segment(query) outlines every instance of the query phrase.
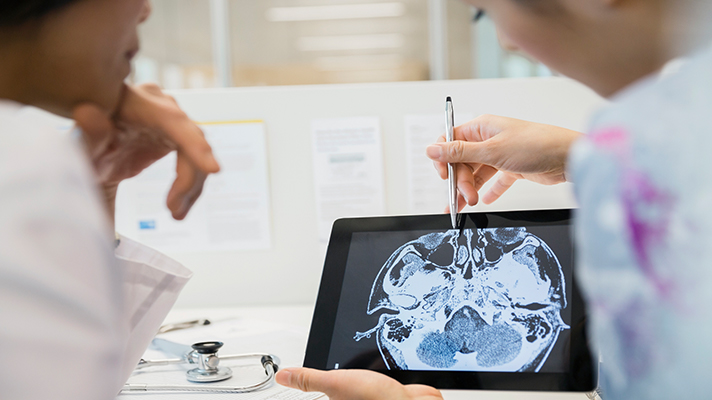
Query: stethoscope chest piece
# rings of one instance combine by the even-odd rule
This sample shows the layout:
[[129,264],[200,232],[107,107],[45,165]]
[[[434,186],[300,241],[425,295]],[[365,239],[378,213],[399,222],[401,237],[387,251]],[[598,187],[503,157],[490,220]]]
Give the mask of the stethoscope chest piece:
[[[141,369],[154,366],[178,364],[186,363],[199,366],[186,372],[186,377],[188,381],[199,384],[184,384],[126,383],[122,389],[121,393],[158,392],[215,392],[248,393],[263,389],[273,384],[279,361],[277,357],[267,353],[250,353],[218,356],[217,352],[223,346],[222,342],[214,341],[197,343],[191,346],[182,345],[160,339],[168,352],[175,354],[181,354],[180,358],[156,360],[141,359],[136,368]],[[232,385],[228,384],[202,385],[206,383],[224,381],[232,377],[233,373],[230,368],[218,366],[221,360],[235,360],[253,358],[259,357],[266,376],[259,382],[248,385]],[[153,339],[155,343],[158,339]]]
[[196,383],[205,383],[222,381],[231,378],[233,374],[230,368],[219,366],[219,358],[217,355],[218,350],[223,346],[222,342],[212,341],[214,342],[204,342],[196,343],[192,345],[193,350],[192,355],[197,361],[198,367],[187,371],[187,380]]

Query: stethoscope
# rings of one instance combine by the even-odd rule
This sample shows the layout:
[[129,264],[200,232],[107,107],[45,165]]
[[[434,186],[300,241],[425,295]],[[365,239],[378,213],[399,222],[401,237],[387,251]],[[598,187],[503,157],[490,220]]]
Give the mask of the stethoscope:
[[[136,371],[150,367],[187,363],[197,365],[197,367],[186,372],[187,381],[198,383],[198,385],[180,385],[142,384],[130,383],[125,384],[121,392],[125,393],[153,391],[207,391],[241,393],[252,392],[268,387],[273,383],[278,366],[278,358],[274,355],[262,353],[251,353],[222,356],[217,355],[218,350],[223,346],[223,342],[213,341],[196,343],[191,346],[192,350],[182,353],[181,358],[153,360],[140,359]],[[260,362],[264,369],[267,377],[258,383],[244,386],[216,385],[199,385],[205,383],[224,381],[232,377],[232,369],[218,365],[221,360],[249,359],[247,358],[260,358]],[[186,346],[164,341],[174,347],[191,349]]]

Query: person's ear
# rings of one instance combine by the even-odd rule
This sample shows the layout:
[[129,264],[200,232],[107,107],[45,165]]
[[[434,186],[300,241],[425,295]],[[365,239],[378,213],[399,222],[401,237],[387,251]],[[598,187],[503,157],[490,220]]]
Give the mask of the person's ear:
[[498,40],[500,44],[501,47],[506,50],[511,52],[515,52],[520,50],[518,46],[504,33],[498,28],[497,31]]
[[149,17],[152,12],[152,6],[150,0],[145,0],[143,8],[142,13],[140,16],[139,23],[142,23],[146,21]]

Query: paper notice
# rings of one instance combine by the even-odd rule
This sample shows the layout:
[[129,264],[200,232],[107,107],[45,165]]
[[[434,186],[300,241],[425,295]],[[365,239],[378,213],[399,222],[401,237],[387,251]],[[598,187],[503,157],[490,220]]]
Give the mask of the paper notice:
[[260,121],[209,123],[201,126],[221,166],[221,172],[208,177],[201,198],[196,202],[185,221],[174,221],[165,205],[167,194],[175,177],[175,153],[151,166],[136,177],[121,184],[117,201],[116,222],[117,231],[163,252],[181,252],[267,249],[271,245],[269,188],[264,124]]
[[[448,203],[448,192],[447,181],[441,180],[434,168],[432,162],[425,154],[427,146],[437,141],[438,137],[445,133],[445,115],[444,110],[442,114],[420,115],[405,115],[405,129],[407,168],[408,208],[410,214],[425,214],[442,213]],[[455,123],[458,125],[472,119],[471,114],[455,114]]]
[[333,221],[342,217],[351,217],[381,215],[385,214],[385,208],[382,151],[379,119],[375,117],[360,117],[354,118],[319,119],[312,122],[313,161],[319,232],[319,239],[324,242],[328,241]]

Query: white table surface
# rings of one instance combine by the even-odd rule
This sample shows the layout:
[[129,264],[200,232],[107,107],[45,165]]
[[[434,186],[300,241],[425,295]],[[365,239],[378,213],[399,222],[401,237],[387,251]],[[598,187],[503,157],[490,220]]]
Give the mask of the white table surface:
[[[284,367],[299,366],[289,364],[295,364],[303,360],[304,353],[313,310],[311,306],[283,306],[271,307],[201,308],[180,308],[172,310],[166,319],[165,323],[170,323],[202,318],[206,318],[216,322],[238,318],[247,322],[258,321],[277,322],[303,328],[303,344],[289,350],[290,354],[276,354],[284,360],[292,360]],[[464,391],[442,390],[444,400],[485,400],[587,400],[587,395],[579,393],[526,392],[483,391],[475,390]],[[294,336],[294,329],[289,333]]]

